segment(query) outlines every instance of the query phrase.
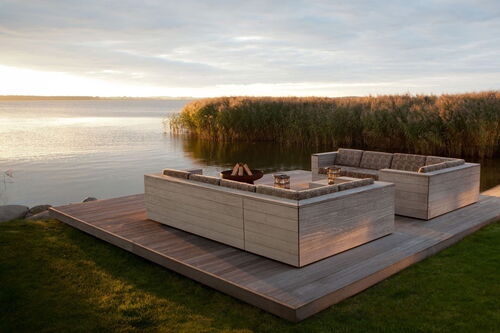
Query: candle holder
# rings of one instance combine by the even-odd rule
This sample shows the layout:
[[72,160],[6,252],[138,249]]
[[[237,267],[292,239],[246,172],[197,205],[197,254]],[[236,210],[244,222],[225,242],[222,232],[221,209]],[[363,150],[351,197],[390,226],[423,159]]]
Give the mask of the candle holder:
[[279,173],[281,174],[273,174],[274,180],[274,186],[280,188],[289,189],[290,187],[290,176],[285,174]]
[[335,184],[335,179],[341,176],[341,168],[333,167],[329,167],[331,168],[327,168],[327,170],[328,184],[331,185]]

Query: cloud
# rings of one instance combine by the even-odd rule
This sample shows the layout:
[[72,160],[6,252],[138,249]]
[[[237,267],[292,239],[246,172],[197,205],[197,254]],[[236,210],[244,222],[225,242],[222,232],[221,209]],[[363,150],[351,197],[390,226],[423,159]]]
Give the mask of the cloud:
[[69,1],[4,1],[0,1],[0,65],[49,72],[59,72],[92,80],[103,80],[111,84],[174,89],[206,90],[224,94],[222,87],[273,87],[281,92],[320,94],[329,91],[319,87],[329,86],[333,89],[341,89],[343,84],[353,94],[363,94],[390,86],[401,92],[434,92],[491,89],[500,89],[500,4],[495,1],[391,1],[375,4],[370,1],[206,1]]

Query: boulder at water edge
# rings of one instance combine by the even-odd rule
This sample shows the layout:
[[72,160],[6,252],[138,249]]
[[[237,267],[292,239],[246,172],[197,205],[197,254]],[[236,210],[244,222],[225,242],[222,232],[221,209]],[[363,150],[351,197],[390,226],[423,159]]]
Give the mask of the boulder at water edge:
[[28,213],[27,216],[32,216],[48,210],[48,209],[53,206],[45,204],[47,205],[38,205],[31,208],[30,208]]
[[7,205],[3,206],[0,206],[0,222],[11,221],[9,220],[19,219],[23,219],[29,211],[29,207],[20,205]]
[[29,220],[34,221],[50,219],[50,215],[48,209],[37,214],[27,217],[26,220]]

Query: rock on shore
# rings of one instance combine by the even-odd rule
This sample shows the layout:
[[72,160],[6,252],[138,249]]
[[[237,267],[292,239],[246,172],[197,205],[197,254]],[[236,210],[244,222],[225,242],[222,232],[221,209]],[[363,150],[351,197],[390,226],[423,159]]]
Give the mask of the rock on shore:
[[[30,208],[26,206],[22,205],[8,205],[0,206],[0,222],[4,222],[18,219],[37,220],[44,220],[50,218],[49,209],[52,205],[45,204],[41,205],[34,206]],[[87,197],[81,202],[88,202],[98,200],[97,198],[93,197]]]
[[43,220],[50,219],[50,215],[48,210],[46,210],[41,212],[40,212],[36,214],[32,215],[28,217],[26,217],[26,220],[36,221],[39,220]]
[[53,205],[44,204],[46,205],[38,205],[30,208],[28,213],[27,216],[27,217],[35,215],[48,210]]
[[29,207],[21,205],[7,205],[3,206],[0,206],[0,222],[4,222],[16,219],[24,219],[27,214],[29,210]]

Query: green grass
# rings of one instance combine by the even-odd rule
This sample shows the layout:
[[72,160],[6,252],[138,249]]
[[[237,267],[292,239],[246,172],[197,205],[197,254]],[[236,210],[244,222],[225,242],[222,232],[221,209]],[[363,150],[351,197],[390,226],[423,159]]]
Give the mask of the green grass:
[[431,155],[440,155],[458,157],[492,157],[500,153],[500,91],[450,95],[398,95],[332,98],[312,97],[221,97],[196,100],[186,105],[180,113],[171,119],[170,124],[173,131],[186,131],[200,138],[218,141],[265,141],[309,145],[323,145]]
[[499,332],[500,325],[500,222],[490,225],[448,249],[390,278],[358,295],[348,299],[298,324],[292,324],[135,256],[56,221],[29,222],[25,221],[15,221],[0,224],[0,331],[4,332],[143,331],[188,332],[369,332]]

